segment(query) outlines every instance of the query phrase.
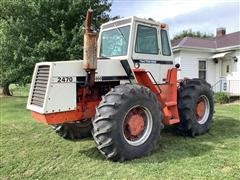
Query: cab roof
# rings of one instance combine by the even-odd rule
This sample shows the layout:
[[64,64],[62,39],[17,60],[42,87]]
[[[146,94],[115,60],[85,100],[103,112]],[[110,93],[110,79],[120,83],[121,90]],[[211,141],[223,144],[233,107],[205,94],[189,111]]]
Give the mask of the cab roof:
[[156,21],[152,19],[140,18],[135,16],[131,16],[129,17],[121,18],[116,20],[112,20],[108,22],[101,25],[101,29],[107,29],[115,26],[119,26],[127,24],[132,24],[134,22],[139,22],[152,25],[161,26],[163,25],[164,26],[167,28],[169,27],[166,24],[162,23],[161,23],[158,21]]

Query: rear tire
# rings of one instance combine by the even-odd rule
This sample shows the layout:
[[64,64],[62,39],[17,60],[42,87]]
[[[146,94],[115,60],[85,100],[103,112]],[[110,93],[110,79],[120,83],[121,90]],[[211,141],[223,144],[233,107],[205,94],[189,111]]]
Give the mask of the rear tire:
[[121,85],[117,86],[105,95],[96,110],[96,114],[93,120],[93,137],[97,145],[98,150],[108,159],[115,161],[120,161],[129,160],[150,154],[150,153],[154,148],[159,138],[162,125],[161,110],[156,97],[148,88],[137,85]]
[[90,137],[91,136],[92,124],[91,120],[84,120],[86,121],[82,121],[71,123],[66,123],[55,125],[53,125],[53,128],[58,135],[63,138],[69,140],[78,140],[83,138]]
[[206,133],[209,129],[211,125],[214,109],[213,93],[211,89],[211,87],[205,80],[199,79],[189,79],[180,85],[180,87],[178,91],[178,106],[180,118],[180,123],[179,123],[177,128],[179,133],[183,135],[187,135],[192,136],[200,135]]

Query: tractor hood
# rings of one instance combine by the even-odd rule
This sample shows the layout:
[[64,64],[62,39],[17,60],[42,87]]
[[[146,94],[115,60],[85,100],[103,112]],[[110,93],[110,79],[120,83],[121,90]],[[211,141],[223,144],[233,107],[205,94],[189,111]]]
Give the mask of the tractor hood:
[[[78,85],[84,86],[86,79],[87,74],[83,67],[83,60],[76,60],[74,61],[45,62],[38,63],[36,64],[33,76],[27,104],[27,109],[36,112],[43,114],[47,114],[57,112],[62,112],[66,111],[75,110],[77,106],[77,99],[76,90]],[[108,81],[114,81],[127,80],[128,77],[122,65],[120,60],[114,59],[108,59],[104,60],[98,60],[97,68],[96,73],[95,82]]]

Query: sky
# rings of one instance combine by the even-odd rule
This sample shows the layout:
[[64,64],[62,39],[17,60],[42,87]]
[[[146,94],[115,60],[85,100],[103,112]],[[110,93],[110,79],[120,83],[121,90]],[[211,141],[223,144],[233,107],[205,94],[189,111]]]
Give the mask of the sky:
[[133,16],[148,18],[150,17],[158,21],[168,24],[171,37],[185,30],[192,29],[192,31],[200,31],[204,33],[212,34],[216,35],[216,28],[221,27],[226,27],[226,33],[230,33],[240,31],[240,0],[112,0],[112,5],[110,15],[113,16],[118,16],[122,17]]

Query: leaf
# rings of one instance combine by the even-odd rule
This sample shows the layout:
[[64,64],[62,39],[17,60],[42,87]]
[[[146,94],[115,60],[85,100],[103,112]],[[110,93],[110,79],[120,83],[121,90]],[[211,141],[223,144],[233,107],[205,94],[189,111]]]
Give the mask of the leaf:
[[[13,83],[22,84],[29,82],[36,62],[72,59],[82,59],[83,53],[83,43],[84,27],[86,12],[89,6],[89,2],[81,0],[66,0],[62,1],[58,0],[54,1],[50,0],[16,0],[12,1],[8,0],[1,0],[0,7],[0,58],[1,68],[0,77],[1,83],[0,85]],[[98,31],[102,23],[109,20],[109,13],[111,5],[108,0],[91,0],[91,6],[94,11],[93,18],[93,25]]]

